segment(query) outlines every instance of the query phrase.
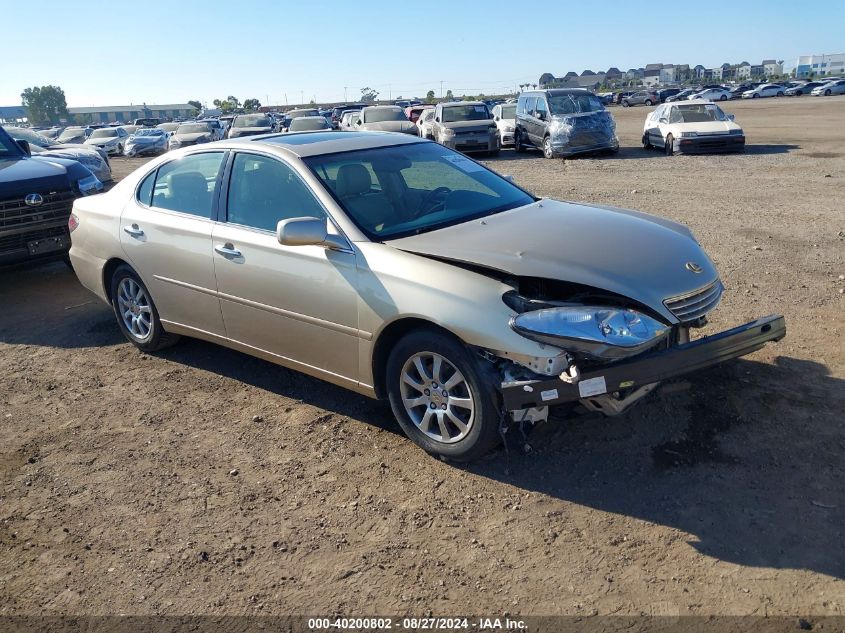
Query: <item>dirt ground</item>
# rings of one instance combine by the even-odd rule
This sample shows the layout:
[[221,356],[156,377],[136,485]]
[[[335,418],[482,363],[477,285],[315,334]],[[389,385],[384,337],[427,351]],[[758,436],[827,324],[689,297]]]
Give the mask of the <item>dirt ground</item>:
[[[845,96],[728,103],[751,143],[745,156],[665,156],[639,148],[646,108],[613,109],[623,147],[618,156],[548,161],[535,152],[519,158],[510,150],[488,164],[540,195],[644,210],[688,224],[719,267],[727,290],[708,332],[778,311],[787,317],[788,337],[748,357],[662,386],[636,408],[619,418],[559,414],[531,434],[532,454],[498,452],[479,463],[460,467],[428,457],[401,435],[386,405],[208,343],[188,340],[157,356],[141,354],[122,339],[109,308],[97,302],[62,264],[0,273],[0,615],[21,614],[547,614],[845,614],[845,294]],[[144,161],[120,158],[112,161],[119,177]]]

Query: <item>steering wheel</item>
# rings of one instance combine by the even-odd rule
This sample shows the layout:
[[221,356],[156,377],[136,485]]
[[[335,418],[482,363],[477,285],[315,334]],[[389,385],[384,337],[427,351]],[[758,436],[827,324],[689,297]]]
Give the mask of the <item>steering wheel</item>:
[[415,215],[415,219],[432,212],[442,210],[446,196],[452,192],[449,187],[441,186],[427,193],[421,202],[419,210]]

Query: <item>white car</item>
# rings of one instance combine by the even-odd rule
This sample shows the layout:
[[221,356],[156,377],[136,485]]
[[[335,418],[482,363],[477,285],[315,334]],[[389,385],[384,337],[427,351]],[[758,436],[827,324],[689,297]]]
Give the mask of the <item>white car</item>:
[[840,79],[840,80],[831,81],[824,84],[813,89],[810,94],[814,96],[823,96],[840,95],[845,94],[845,80]]
[[361,110],[347,110],[342,113],[340,121],[337,128],[342,131],[354,131],[354,124]]
[[516,116],[516,103],[511,104],[498,104],[493,107],[492,112],[499,134],[500,146],[510,146],[514,145],[515,118]]
[[645,149],[654,147],[664,150],[668,157],[675,153],[742,152],[745,147],[745,136],[741,127],[733,121],[733,115],[726,115],[716,103],[701,99],[667,103],[657,107],[645,120],[642,142]]
[[105,151],[110,155],[122,155],[129,135],[122,127],[104,127],[106,128],[95,129],[87,139],[84,144],[94,146]]
[[435,110],[434,108],[423,111],[416,123],[418,128],[420,137],[428,139],[433,139],[433,127],[435,116]]
[[765,97],[783,97],[785,92],[785,87],[779,84],[770,84],[763,84],[751,90],[746,91],[742,94],[742,98],[745,99]]
[[709,101],[726,101],[732,98],[731,90],[724,88],[710,88],[701,91],[690,96],[688,100],[701,99]]

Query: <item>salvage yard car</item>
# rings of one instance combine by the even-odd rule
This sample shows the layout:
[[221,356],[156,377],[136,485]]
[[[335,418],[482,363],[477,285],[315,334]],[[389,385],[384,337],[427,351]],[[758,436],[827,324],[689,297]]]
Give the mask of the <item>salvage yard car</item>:
[[646,117],[642,141],[644,148],[656,147],[664,150],[668,157],[675,153],[740,152],[745,150],[745,136],[741,127],[734,122],[732,115],[725,114],[718,105],[702,99],[662,104]]
[[813,88],[810,94],[814,96],[828,96],[845,94],[845,80],[833,80],[835,81],[830,81],[820,86]]
[[332,126],[330,122],[326,117],[320,116],[308,116],[304,117],[299,117],[292,120],[287,131],[290,132],[310,131],[327,130],[332,129]]
[[742,93],[742,99],[748,99],[766,97],[779,97],[784,96],[785,89],[783,85],[768,83],[766,84],[762,84],[752,89]]
[[270,133],[274,131],[274,124],[266,115],[260,114],[243,114],[235,116],[227,133],[228,138],[235,138]]
[[126,156],[147,155],[161,153],[168,151],[169,143],[169,133],[165,130],[157,127],[155,128],[140,128],[126,140],[124,152]]
[[689,343],[690,330],[704,325],[724,292],[717,270],[687,227],[639,212],[539,199],[482,165],[446,147],[410,135],[329,131],[233,140],[174,152],[148,162],[104,195],[78,200],[73,207],[71,262],[82,284],[112,307],[121,333],[138,348],[150,353],[175,343],[180,334],[208,340],[304,372],[371,397],[387,398],[402,429],[426,451],[455,460],[472,460],[495,448],[507,423],[544,420],[551,405],[576,402],[608,414],[619,413],[651,391],[657,382],[749,353],[785,335],[784,318],[772,315]]
[[499,135],[500,147],[510,146],[514,145],[515,118],[516,112],[516,103],[510,104],[498,104],[493,107],[492,113]]
[[181,123],[169,139],[169,149],[177,149],[193,145],[211,142],[215,140],[214,133],[210,126],[206,123]]
[[397,106],[367,106],[361,110],[354,122],[354,129],[360,131],[379,131],[403,133],[417,135],[417,127],[406,116],[403,109]]
[[93,131],[84,143],[104,150],[109,154],[122,155],[129,135],[127,131],[120,127],[104,127]]
[[102,183],[81,162],[64,158],[31,156],[31,148],[27,141],[14,139],[0,126],[0,266],[66,257],[70,244],[68,223],[73,199],[79,196],[94,194],[104,189]]
[[107,153],[101,149],[82,144],[64,144],[47,138],[29,128],[7,127],[6,132],[17,141],[27,141],[31,154],[37,157],[46,158],[50,157],[74,160],[78,161],[88,169],[103,183],[110,183],[113,179]]
[[473,102],[450,102],[436,104],[431,134],[435,141],[443,145],[466,153],[475,152],[484,152],[488,155],[493,156],[498,155],[500,151],[498,129],[486,104],[479,101]]
[[619,148],[615,122],[600,100],[592,92],[582,89],[553,89],[521,93],[517,102],[516,117],[516,129],[514,133],[514,144],[516,152],[522,152],[532,145],[542,149],[544,156],[549,159],[599,151],[615,153]]

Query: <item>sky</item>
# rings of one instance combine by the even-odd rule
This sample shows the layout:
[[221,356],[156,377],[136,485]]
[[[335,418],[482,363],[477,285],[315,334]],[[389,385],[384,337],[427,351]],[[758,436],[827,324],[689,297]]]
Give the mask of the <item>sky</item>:
[[122,2],[94,0],[34,0],[10,3],[2,11],[4,53],[0,58],[0,106],[19,105],[23,88],[51,84],[63,87],[69,106],[91,106],[182,103],[195,99],[210,105],[215,98],[257,98],[264,106],[359,99],[363,86],[378,90],[380,98],[423,97],[429,90],[467,94],[495,94],[513,90],[521,83],[536,83],[544,71],[560,77],[568,71],[605,70],[614,65],[623,71],[655,62],[713,65],[776,58],[791,69],[798,54],[845,53],[845,0],[816,0],[808,6],[797,0],[778,0],[653,3],[636,0],[547,0],[530,3],[514,0],[353,0],[234,2],[227,0],[150,0]]

